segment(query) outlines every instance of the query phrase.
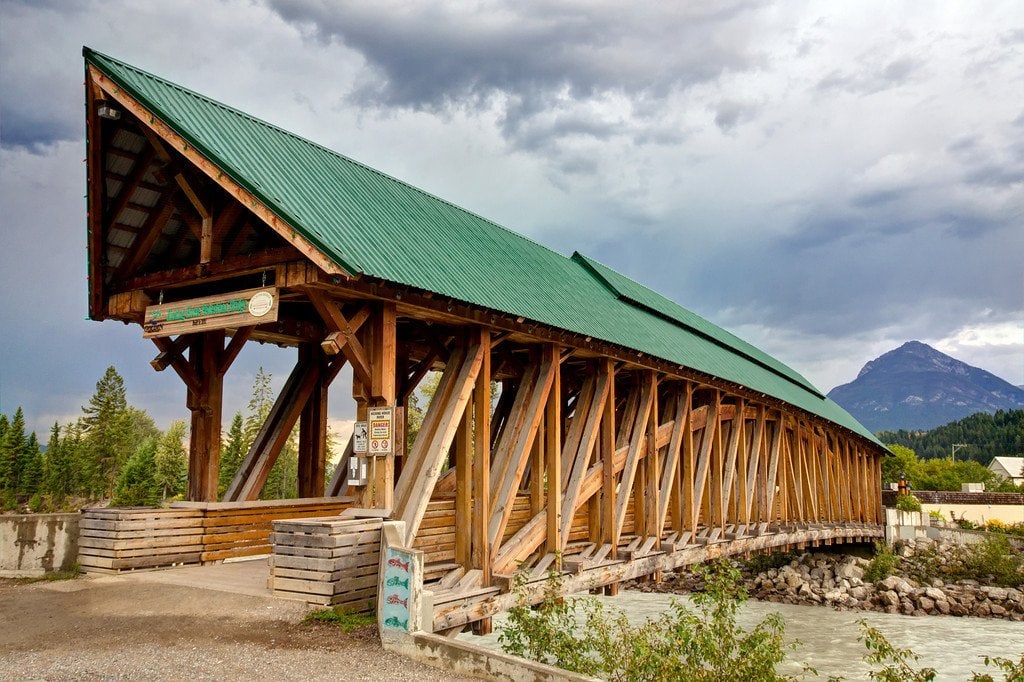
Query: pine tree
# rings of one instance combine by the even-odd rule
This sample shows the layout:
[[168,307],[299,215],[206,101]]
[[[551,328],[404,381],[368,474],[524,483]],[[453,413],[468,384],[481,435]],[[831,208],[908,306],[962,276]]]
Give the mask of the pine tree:
[[187,482],[188,464],[188,458],[183,443],[187,428],[185,420],[175,420],[158,442],[155,457],[155,468],[154,477],[157,485],[161,490],[163,500],[178,494],[183,491]]
[[272,376],[264,371],[262,365],[258,370],[255,377],[251,396],[248,406],[243,430],[245,438],[245,451],[250,447],[266,420],[273,405],[274,398],[271,386]]
[[223,447],[220,462],[218,491],[221,496],[225,493],[238,470],[247,451],[245,440],[243,418],[241,412],[236,412],[234,416]]
[[132,436],[129,432],[128,408],[123,380],[114,367],[110,365],[98,383],[88,405],[83,407],[84,415],[81,420],[85,437],[85,446],[87,462],[83,472],[85,486],[94,495],[106,493],[111,490],[119,465],[131,451]]
[[26,454],[27,443],[24,431],[25,427],[23,409],[19,406],[13,418],[5,430],[3,440],[0,444],[0,490],[18,493],[20,480]]
[[154,476],[155,466],[156,442],[152,439],[146,439],[127,461],[117,478],[111,503],[115,506],[155,506],[159,503],[160,491]]
[[55,422],[51,430],[44,461],[44,482],[43,489],[51,498],[52,503],[57,507],[62,506],[67,498],[74,491],[74,472],[68,448],[62,439],[59,425]]
[[34,495],[42,492],[43,484],[43,455],[35,432],[31,432],[26,445],[24,462],[19,483],[19,493],[30,495]]
[[84,496],[88,494],[88,486],[90,462],[83,438],[83,426],[80,419],[65,425],[64,434],[61,439],[61,453],[66,462],[69,488],[69,493]]

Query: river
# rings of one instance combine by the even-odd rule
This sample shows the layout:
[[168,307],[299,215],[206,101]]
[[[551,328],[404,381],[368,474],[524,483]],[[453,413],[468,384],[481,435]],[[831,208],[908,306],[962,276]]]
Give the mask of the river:
[[[858,619],[863,619],[884,634],[895,647],[911,649],[920,656],[915,668],[930,666],[938,672],[937,680],[968,681],[973,671],[991,673],[996,680],[1004,679],[994,667],[985,668],[983,658],[987,655],[1017,659],[1024,654],[1024,623],[998,619],[964,618],[945,616],[917,617],[858,611],[837,611],[830,608],[751,601],[742,606],[738,620],[747,630],[772,612],[780,612],[785,620],[787,640],[798,639],[801,645],[780,668],[780,672],[798,674],[804,661],[816,668],[823,681],[830,675],[840,675],[849,680],[868,679],[869,666],[861,659],[867,650],[859,639]],[[595,597],[606,604],[622,610],[634,622],[657,616],[666,610],[672,598],[686,601],[686,597],[624,590],[616,597]],[[494,633],[483,638],[463,633],[458,639],[499,650],[498,635],[505,618],[504,613],[494,618]]]

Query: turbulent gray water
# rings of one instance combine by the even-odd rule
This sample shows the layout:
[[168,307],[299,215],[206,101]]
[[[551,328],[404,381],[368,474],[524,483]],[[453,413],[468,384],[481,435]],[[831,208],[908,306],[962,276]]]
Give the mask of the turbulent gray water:
[[[787,660],[779,672],[798,674],[804,661],[817,669],[822,680],[831,675],[840,675],[849,680],[867,679],[870,667],[861,660],[867,649],[857,640],[859,633],[858,620],[863,618],[885,635],[894,646],[911,649],[921,656],[915,667],[929,666],[937,670],[939,680],[969,680],[973,671],[985,671],[983,656],[999,656],[1016,659],[1024,654],[1024,624],[1005,620],[938,616],[916,617],[856,611],[836,611],[829,608],[750,601],[741,608],[739,623],[749,629],[771,612],[780,612],[785,619],[787,640],[798,639],[802,644]],[[623,590],[618,597],[596,597],[606,604],[622,610],[636,623],[657,616],[666,610],[672,598],[686,601],[685,597]],[[495,617],[494,633],[485,637],[462,634],[459,639],[499,650],[498,635],[504,620],[504,615]],[[1003,676],[991,667],[987,670],[998,680]]]

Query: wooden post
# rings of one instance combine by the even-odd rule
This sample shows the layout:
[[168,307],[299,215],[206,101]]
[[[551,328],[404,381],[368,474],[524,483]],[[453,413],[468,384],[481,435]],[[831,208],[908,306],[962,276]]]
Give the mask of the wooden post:
[[468,570],[471,564],[472,528],[472,467],[471,450],[473,446],[472,415],[468,408],[461,419],[455,439],[455,467],[456,485],[455,516],[455,561]]
[[[561,366],[555,369],[552,388],[549,393],[544,416],[544,445],[546,461],[547,495],[547,515],[546,552],[560,552],[560,531],[562,523],[562,497],[563,483],[561,475],[562,469],[562,413]],[[559,353],[557,347],[554,352]]]
[[615,392],[615,379],[612,361],[606,358],[600,364],[600,371],[606,375],[609,389],[607,397],[602,406],[599,454],[602,468],[602,486],[601,493],[603,542],[610,545],[609,558],[615,559],[618,555],[615,534],[616,485],[614,460],[616,447]]
[[[489,587],[492,581],[492,562],[487,533],[490,504],[491,388],[491,366],[490,331],[480,330],[480,347],[482,355],[482,364],[476,379],[473,395],[473,412],[474,432],[472,472],[473,496],[473,512],[471,526],[471,566],[481,571],[481,587]],[[493,626],[489,617],[473,623],[473,632],[478,635],[489,634]]]
[[223,374],[220,364],[220,356],[223,349],[225,333],[222,329],[193,335],[189,348],[189,365],[198,382],[198,391],[188,391],[187,405],[191,412],[191,433],[189,453],[188,496],[189,501],[216,501],[218,497],[218,482],[222,418]]
[[[371,324],[368,354],[369,358],[371,383],[368,396],[373,406],[396,406],[397,327],[396,306],[392,303],[383,303],[374,315]],[[371,459],[372,480],[363,492],[363,505],[371,508],[390,509],[394,508],[395,470],[395,456],[392,454],[384,457],[376,457]]]
[[[327,366],[325,357],[318,344],[304,343],[299,346],[300,362],[317,362],[320,366],[317,382],[300,416],[299,425],[298,466],[298,497],[321,497],[324,493],[326,470],[327,444],[326,440],[328,397]],[[345,461],[338,466],[346,466]]]

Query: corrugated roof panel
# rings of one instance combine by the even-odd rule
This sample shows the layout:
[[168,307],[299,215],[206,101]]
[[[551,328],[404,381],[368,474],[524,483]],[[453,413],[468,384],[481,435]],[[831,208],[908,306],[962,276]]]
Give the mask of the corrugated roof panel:
[[245,187],[333,261],[349,271],[424,290],[630,348],[746,386],[824,417],[871,439],[871,434],[796,372],[730,334],[611,269],[587,258],[570,259],[492,222],[295,135],[112,58],[86,49],[85,57],[241,186]]

